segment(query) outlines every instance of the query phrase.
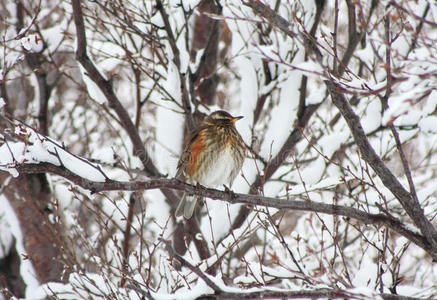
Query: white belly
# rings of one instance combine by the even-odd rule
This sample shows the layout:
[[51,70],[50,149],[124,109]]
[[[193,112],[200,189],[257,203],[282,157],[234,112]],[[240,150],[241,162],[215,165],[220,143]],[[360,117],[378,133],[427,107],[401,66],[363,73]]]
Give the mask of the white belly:
[[203,179],[199,184],[209,187],[220,187],[225,184],[226,185],[230,185],[232,180],[234,179],[233,172],[236,167],[236,163],[230,151],[226,148],[219,156],[216,163],[210,167]]

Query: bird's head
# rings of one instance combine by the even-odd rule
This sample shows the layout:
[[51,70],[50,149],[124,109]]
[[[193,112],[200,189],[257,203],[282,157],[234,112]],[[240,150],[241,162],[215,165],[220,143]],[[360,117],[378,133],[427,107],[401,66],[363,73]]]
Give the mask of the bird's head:
[[219,111],[212,112],[203,122],[204,124],[209,125],[234,125],[235,122],[243,118],[243,116],[234,117],[227,112],[223,110],[217,110]]

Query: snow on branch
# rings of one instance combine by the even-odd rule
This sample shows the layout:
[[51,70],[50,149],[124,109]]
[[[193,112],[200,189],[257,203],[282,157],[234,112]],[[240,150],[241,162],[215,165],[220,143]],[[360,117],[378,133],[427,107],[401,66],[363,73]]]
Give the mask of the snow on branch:
[[14,131],[9,133],[6,132],[0,135],[3,139],[3,143],[0,147],[0,170],[6,171],[15,177],[19,176],[17,170],[22,166],[27,164],[32,165],[46,164],[66,170],[75,176],[80,177],[86,180],[98,183],[107,181],[109,179],[99,166],[85,159],[75,155],[68,151],[65,146],[57,142],[52,139],[37,132],[32,128],[18,121],[11,122]]

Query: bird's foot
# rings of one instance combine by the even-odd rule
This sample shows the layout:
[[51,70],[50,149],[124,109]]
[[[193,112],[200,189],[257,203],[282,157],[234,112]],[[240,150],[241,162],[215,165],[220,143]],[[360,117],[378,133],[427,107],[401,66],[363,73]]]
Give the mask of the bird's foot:
[[235,193],[227,186],[224,184],[223,183],[224,190],[228,195],[229,193],[230,198],[233,199],[236,197]]

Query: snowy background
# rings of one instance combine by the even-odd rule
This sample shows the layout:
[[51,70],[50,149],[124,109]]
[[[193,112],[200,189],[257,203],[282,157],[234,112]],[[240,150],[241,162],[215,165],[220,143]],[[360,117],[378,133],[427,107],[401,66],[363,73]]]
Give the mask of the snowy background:
[[[345,1],[339,0],[259,1],[191,1],[86,1],[78,14],[78,1],[1,1],[0,200],[0,298],[44,299],[47,295],[60,299],[192,299],[207,295],[217,298],[245,294],[251,297],[303,297],[376,299],[399,295],[421,298],[437,297],[436,247],[417,220],[430,220],[432,236],[437,240],[435,216],[437,211],[437,4],[433,1]],[[181,194],[181,188],[127,190],[126,184],[172,178],[188,132],[206,115],[219,108],[244,117],[236,126],[249,148],[243,168],[232,187],[233,192],[309,203],[305,210],[279,209],[260,196],[257,206],[207,199],[191,221],[176,220],[173,213]],[[366,136],[383,165],[412,197],[418,217],[414,219],[365,156],[341,113],[332,100],[331,82],[357,115]],[[319,203],[351,208],[368,216],[383,216],[381,221],[364,220],[352,214],[324,213]],[[84,50],[78,26],[84,25],[89,61],[77,54]],[[126,185],[100,192],[104,183],[114,187],[118,181]],[[267,6],[261,12],[249,3]]]

